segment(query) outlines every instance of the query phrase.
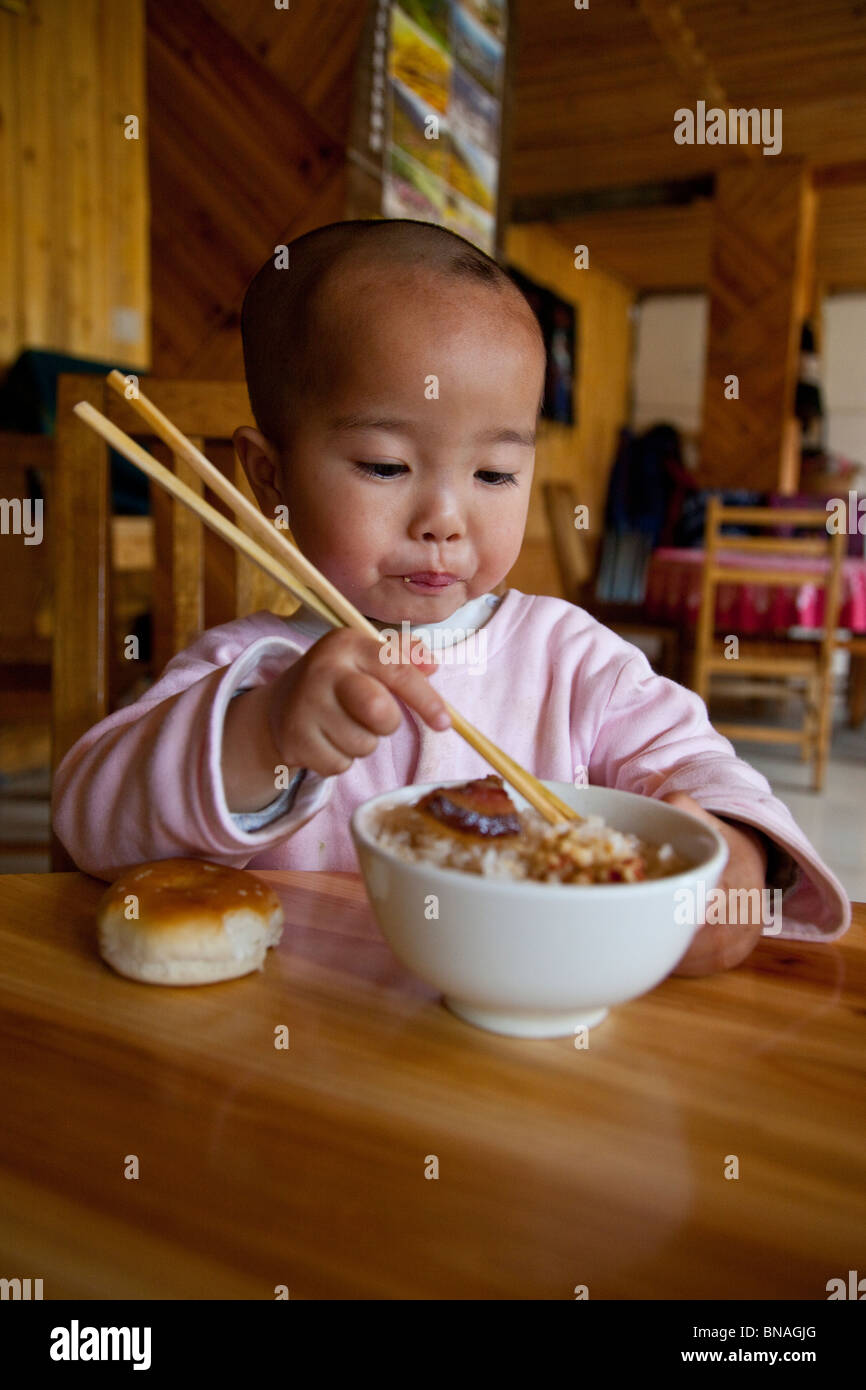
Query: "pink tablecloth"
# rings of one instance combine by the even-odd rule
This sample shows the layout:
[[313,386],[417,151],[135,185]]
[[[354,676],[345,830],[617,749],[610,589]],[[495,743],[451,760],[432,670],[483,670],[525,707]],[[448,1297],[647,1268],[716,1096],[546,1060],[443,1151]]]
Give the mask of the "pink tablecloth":
[[[741,633],[760,634],[795,627],[820,628],[823,621],[825,589],[809,581],[795,587],[733,584],[720,584],[717,591],[716,626]],[[695,625],[699,608],[703,550],[663,548],[653,552],[649,566],[646,601],[647,616],[652,620]],[[850,558],[843,562],[842,601],[838,627],[866,633],[866,559]],[[791,559],[774,555],[758,555],[727,550],[719,554],[720,563],[766,570],[791,567]],[[822,564],[820,560],[805,558],[800,563],[807,570]]]

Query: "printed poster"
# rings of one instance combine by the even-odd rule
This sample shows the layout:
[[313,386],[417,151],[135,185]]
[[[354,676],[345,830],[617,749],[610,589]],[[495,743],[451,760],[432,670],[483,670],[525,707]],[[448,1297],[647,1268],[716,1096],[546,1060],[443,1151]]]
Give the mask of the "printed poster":
[[391,5],[388,48],[386,119],[383,143],[383,215],[435,221],[461,234],[492,256],[495,252],[507,16],[506,0],[401,0]]

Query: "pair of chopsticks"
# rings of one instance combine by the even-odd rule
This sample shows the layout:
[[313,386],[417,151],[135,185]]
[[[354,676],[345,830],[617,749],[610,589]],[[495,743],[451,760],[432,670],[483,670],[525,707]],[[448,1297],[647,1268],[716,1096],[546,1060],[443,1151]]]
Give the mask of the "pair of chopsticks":
[[[140,390],[128,403],[147,422],[151,432],[164,441],[175,455],[183,458],[208,487],[227,504],[259,540],[251,539],[89,403],[80,401],[74,408],[75,413],[111,446],[193,512],[213,531],[270,575],[334,627],[351,627],[381,643],[387,640],[303,555],[191,442]],[[582,819],[566,804],[445,702],[454,729],[513,787],[552,824]],[[112,371],[106,379],[115,391],[125,398],[126,382],[120,371]]]

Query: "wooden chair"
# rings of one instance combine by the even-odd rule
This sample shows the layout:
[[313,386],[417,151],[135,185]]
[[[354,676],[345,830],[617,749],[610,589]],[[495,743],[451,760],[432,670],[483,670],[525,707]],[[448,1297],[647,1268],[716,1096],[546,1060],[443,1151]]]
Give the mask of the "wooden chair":
[[[77,739],[111,710],[117,686],[116,677],[132,647],[112,619],[112,532],[109,455],[105,442],[72,413],[76,401],[87,400],[171,467],[190,486],[201,493],[203,484],[182,460],[172,458],[161,442],[148,436],[146,424],[100,377],[70,375],[59,378],[55,470],[52,503],[53,563],[55,585],[52,677],[52,772]],[[159,488],[151,488],[154,563],[152,593],[153,670],[157,675],[173,654],[190,644],[203,629],[264,607],[288,615],[298,606],[294,599]],[[254,423],[244,382],[165,380],[142,377],[141,389],[251,499],[252,494],[230,438],[238,425]],[[55,836],[52,845],[52,867],[56,870],[75,867]],[[144,537],[129,535],[125,544],[147,545]],[[207,500],[228,515],[226,507],[207,491]]]
[[[707,702],[711,677],[761,678],[758,683],[750,682],[752,692],[787,699],[792,680],[804,687],[804,718],[802,728],[791,729],[751,724],[714,723],[718,731],[728,737],[752,741],[799,744],[803,759],[813,762],[813,790],[822,790],[831,731],[833,654],[841,593],[841,571],[846,537],[827,533],[827,512],[809,509],[726,507],[714,496],[709,503],[706,522],[701,597],[695,644],[692,688]],[[782,637],[764,640],[738,637],[738,653],[736,661],[725,655],[725,640],[715,635],[716,596],[719,585],[733,583],[796,587],[808,581],[825,590],[825,615],[821,640],[803,641]],[[795,539],[757,535],[722,537],[721,528],[729,522],[759,528],[790,526],[821,532],[820,536]],[[719,549],[748,554],[774,554],[791,560],[791,566],[767,570],[750,567],[747,559],[736,567],[719,563]],[[826,560],[826,565],[809,569],[793,562],[805,558]]]
[[[51,672],[54,620],[54,578],[52,570],[52,524],[56,450],[54,436],[0,432],[0,493],[5,499],[42,499],[43,536],[40,545],[25,545],[23,539],[9,541],[3,551],[7,561],[0,587],[0,664],[4,672],[0,692],[0,775],[12,778],[48,767],[51,760]],[[114,595],[117,617],[136,614],[149,604],[149,573],[153,568],[153,522],[149,516],[118,516],[111,518],[113,570],[118,579]],[[50,839],[14,838],[14,829],[0,841],[0,869],[11,856],[50,852]],[[43,800],[41,791],[22,791],[15,782],[6,790],[13,804]]]
[[591,563],[584,533],[574,526],[577,500],[571,484],[545,480],[542,489],[554,552],[563,592],[567,599],[581,607],[625,639],[631,641],[641,636],[657,640],[661,646],[658,667],[662,674],[677,678],[677,628],[647,621],[640,605],[603,601],[594,596],[599,571]]

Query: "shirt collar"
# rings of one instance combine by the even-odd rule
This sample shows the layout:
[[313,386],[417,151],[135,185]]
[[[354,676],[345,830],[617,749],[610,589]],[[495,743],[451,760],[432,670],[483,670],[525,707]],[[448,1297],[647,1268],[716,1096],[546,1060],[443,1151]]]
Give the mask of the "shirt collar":
[[[463,639],[472,632],[483,626],[493,614],[501,601],[500,595],[486,594],[468,601],[446,619],[433,623],[410,624],[410,633],[435,633],[437,645],[448,646]],[[286,620],[316,640],[331,629],[328,623],[312,610],[303,607]]]

